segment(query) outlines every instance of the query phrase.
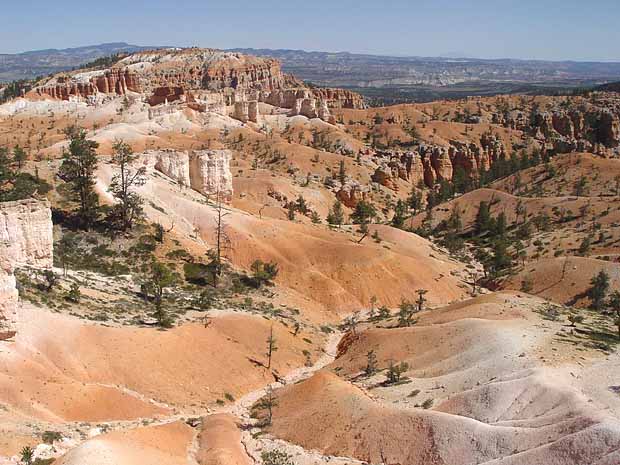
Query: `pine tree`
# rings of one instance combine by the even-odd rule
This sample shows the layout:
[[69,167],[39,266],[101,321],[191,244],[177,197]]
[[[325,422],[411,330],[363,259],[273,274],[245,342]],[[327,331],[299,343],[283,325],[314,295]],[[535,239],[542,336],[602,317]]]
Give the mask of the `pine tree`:
[[591,285],[590,289],[587,290],[587,295],[590,299],[592,303],[592,307],[597,310],[602,309],[604,305],[606,296],[610,286],[609,279],[609,275],[602,269],[597,275],[592,278],[590,283]]
[[378,365],[377,361],[377,357],[375,352],[376,351],[372,350],[367,353],[367,364],[364,371],[365,371],[366,376],[371,376],[377,372]]
[[296,216],[296,207],[294,203],[292,202],[288,204],[287,211],[287,217],[290,221],[294,221]]
[[165,265],[156,261],[151,264],[151,273],[149,279],[150,288],[153,290],[154,296],[155,311],[154,315],[160,326],[165,327],[171,326],[171,321],[163,305],[163,297],[165,288],[170,287],[175,281],[175,277],[172,271]]
[[3,147],[0,147],[0,201],[4,200],[4,197],[9,188],[15,181],[16,174],[12,168],[11,160],[7,149]]
[[403,299],[399,306],[399,311],[398,315],[399,319],[399,326],[403,327],[407,327],[411,326],[414,322],[413,318],[416,312],[416,306],[411,302],[407,300]]
[[333,206],[328,215],[326,219],[328,224],[337,226],[340,228],[344,221],[344,212],[342,203],[340,201],[336,201]]
[[18,145],[16,145],[13,150],[13,161],[17,166],[18,170],[21,170],[24,162],[27,158],[27,154],[26,154],[25,150]]
[[132,169],[131,164],[136,161],[138,157],[133,152],[130,146],[120,139],[113,146],[114,153],[111,160],[120,170],[118,174],[114,175],[108,190],[119,203],[116,208],[117,215],[120,220],[122,230],[131,229],[134,222],[144,214],[142,208],[143,200],[134,190],[135,188],[143,185],[146,181],[145,175],[147,170],[144,166],[137,169]]
[[69,138],[69,147],[63,151],[63,161],[60,167],[59,175],[66,182],[70,184],[72,191],[78,196],[80,206],[78,215],[81,227],[87,230],[97,218],[98,197],[94,189],[95,185],[95,171],[98,164],[96,150],[100,146],[97,142],[86,139],[86,132],[81,128],[73,126],[67,129],[66,133]]
[[475,233],[478,235],[482,234],[490,229],[491,225],[491,219],[490,208],[489,203],[481,200],[475,222]]
[[367,202],[361,199],[357,204],[352,214],[351,215],[351,219],[354,224],[361,224],[368,223],[377,214],[375,206],[371,203]]
[[229,247],[230,241],[227,232],[227,227],[225,219],[230,213],[230,212],[225,211],[223,200],[219,188],[216,194],[216,203],[215,208],[216,212],[215,225],[215,249],[209,253],[211,259],[210,266],[214,269],[213,278],[214,287],[217,287],[218,283],[223,271],[223,262],[225,250]]
[[585,176],[582,176],[575,182],[574,187],[574,195],[577,196],[582,196],[586,193],[587,185],[587,180]]
[[416,188],[412,188],[412,190],[407,200],[407,204],[411,211],[412,210],[413,215],[416,215],[422,208],[422,196]]
[[506,216],[504,212],[501,212],[498,216],[494,223],[494,234],[499,237],[505,237],[507,229],[507,223]]
[[[273,415],[273,407],[277,406],[278,402],[276,396],[275,396],[273,387],[270,385],[268,385],[265,391],[265,396],[258,401],[257,407],[267,410],[267,417],[264,421],[263,426],[267,426],[272,423]],[[265,458],[264,452],[263,454],[263,463],[267,465],[268,461]]]
[[392,359],[389,362],[388,370],[386,374],[386,384],[395,384],[400,382],[404,373],[409,369],[409,365],[405,362],[401,362],[400,364],[396,364]]
[[338,178],[341,184],[344,184],[346,181],[346,170],[345,161],[341,160],[339,165],[339,169]]
[[492,268],[494,273],[496,274],[512,266],[512,259],[508,251],[508,244],[505,239],[500,237],[492,243],[492,249],[493,253],[492,258]]
[[396,205],[394,209],[394,215],[391,222],[393,227],[399,228],[403,228],[406,217],[406,205],[402,200],[398,200]]
[[423,310],[424,304],[425,304],[427,300],[424,296],[428,293],[428,290],[424,289],[419,289],[415,291],[418,295],[417,306],[417,311],[420,312]]

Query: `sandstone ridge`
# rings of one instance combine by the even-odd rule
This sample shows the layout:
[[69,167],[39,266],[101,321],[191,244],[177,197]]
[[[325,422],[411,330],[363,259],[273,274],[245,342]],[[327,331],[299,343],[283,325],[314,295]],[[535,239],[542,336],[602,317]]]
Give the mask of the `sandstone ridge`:
[[145,102],[153,106],[175,102],[188,104],[191,108],[204,111],[216,100],[231,108],[230,112],[233,117],[242,121],[258,121],[258,102],[263,102],[291,110],[291,115],[302,115],[334,122],[329,108],[365,108],[362,96],[346,90],[308,88],[301,82],[282,73],[279,61],[271,58],[263,58],[212,49],[193,49],[169,49],[135,53],[102,70],[87,70],[61,74],[41,83],[33,90],[31,94],[66,100],[85,100],[94,104],[109,95],[125,95],[131,92],[143,95]]

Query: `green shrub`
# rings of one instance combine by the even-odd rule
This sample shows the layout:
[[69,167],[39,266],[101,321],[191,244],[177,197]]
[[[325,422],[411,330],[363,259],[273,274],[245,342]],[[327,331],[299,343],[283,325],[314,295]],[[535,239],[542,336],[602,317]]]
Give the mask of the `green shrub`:
[[214,271],[212,267],[206,264],[200,263],[184,263],[183,268],[185,280],[189,282],[200,286],[204,286],[210,283],[214,283]]
[[292,460],[292,456],[283,451],[275,450],[270,451],[263,451],[261,454],[261,458],[264,465],[294,465]]
[[190,262],[193,258],[186,250],[182,249],[176,249],[166,254],[166,258],[170,259],[171,260],[181,260]]
[[422,403],[422,408],[427,409],[431,408],[434,402],[433,399],[429,398]]
[[53,442],[62,440],[62,436],[59,432],[53,431],[45,431],[42,435],[41,437],[43,442],[47,444],[53,444]]

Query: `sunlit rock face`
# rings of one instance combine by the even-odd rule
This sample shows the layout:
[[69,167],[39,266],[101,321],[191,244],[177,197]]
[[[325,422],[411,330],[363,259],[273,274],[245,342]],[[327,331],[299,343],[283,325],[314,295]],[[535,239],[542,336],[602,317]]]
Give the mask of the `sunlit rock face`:
[[14,273],[16,267],[28,265],[44,268],[52,267],[53,255],[53,237],[52,230],[51,209],[48,201],[28,200],[0,203],[0,339],[6,339],[11,337],[15,334],[16,314],[18,295]]

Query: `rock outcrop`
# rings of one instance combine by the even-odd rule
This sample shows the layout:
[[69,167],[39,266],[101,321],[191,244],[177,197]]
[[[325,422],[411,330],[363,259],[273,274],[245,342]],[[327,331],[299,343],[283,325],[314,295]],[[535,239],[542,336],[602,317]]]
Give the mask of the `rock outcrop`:
[[439,182],[443,180],[448,181],[452,180],[453,170],[452,163],[448,154],[448,150],[444,147],[432,147],[428,152],[430,157],[431,165],[436,175],[436,178]]
[[352,209],[356,207],[360,200],[366,200],[367,194],[367,188],[363,186],[358,182],[354,180],[348,180],[337,189],[336,194],[337,199],[345,206]]
[[240,121],[245,122],[251,121],[252,122],[257,123],[259,114],[258,102],[255,100],[250,101],[242,100],[235,103],[232,117]]
[[189,153],[172,150],[153,150],[145,152],[140,156],[142,163],[146,166],[156,170],[176,181],[183,186],[190,186],[190,182]]
[[283,78],[279,61],[271,58],[260,58],[236,53],[227,55],[219,59],[205,69],[204,74],[201,78],[205,88],[212,90],[220,90],[225,88],[242,89],[274,90],[282,87]]
[[278,60],[210,49],[187,49],[169,49],[136,53],[128,56],[114,64],[108,70],[80,71],[58,75],[32,90],[39,96],[45,95],[64,100],[86,98],[91,100],[99,94],[123,95],[130,91],[143,94],[145,101],[153,106],[175,102],[180,102],[197,111],[207,111],[213,99],[208,94],[221,96],[225,105],[233,106],[232,117],[244,122],[258,122],[258,103],[263,102],[291,110],[290,116],[300,115],[334,122],[329,108],[366,108],[364,100],[360,95],[348,90],[306,87],[304,83],[282,73]]
[[544,104],[528,102],[519,103],[520,107],[507,111],[498,111],[492,114],[491,122],[513,129],[520,130],[534,137],[544,146],[557,152],[586,151],[606,155],[619,152],[620,140],[620,107],[616,96],[603,93],[598,93],[595,98],[590,99],[586,98],[576,97],[571,100],[552,100]]
[[249,90],[272,91],[281,88],[284,81],[279,62],[274,59],[264,58],[210,49],[169,49],[165,50],[135,53],[119,61],[106,70],[76,72],[55,77],[35,89],[36,93],[66,100],[71,96],[86,97],[99,93],[124,94],[128,91],[144,93],[150,105],[158,105],[166,100],[173,101],[190,90],[202,89],[218,92],[228,88],[240,91]]
[[209,197],[214,197],[219,194],[224,201],[231,202],[233,193],[232,176],[230,169],[230,163],[232,159],[232,153],[228,150],[201,150],[191,152],[189,156],[190,176],[190,184],[191,188]]
[[316,99],[325,102],[329,109],[364,109],[368,107],[363,97],[359,94],[346,89],[324,88],[311,88],[312,92]]
[[140,92],[140,87],[137,74],[127,69],[110,69],[110,70],[90,72],[84,72],[72,75],[61,75],[54,78],[44,85],[35,89],[35,92],[39,95],[48,95],[54,98],[65,100],[69,100],[70,97],[88,97],[99,93],[125,95],[127,91]]
[[159,105],[163,103],[168,103],[177,101],[181,100],[185,98],[185,91],[182,87],[176,86],[165,86],[161,87],[154,88],[152,95],[147,100],[150,106],[154,106]]
[[14,273],[14,269],[20,266],[29,265],[37,267],[48,268],[52,266],[53,252],[53,241],[51,211],[49,203],[29,199],[21,201],[0,203],[0,341],[9,338],[15,334],[16,312],[18,297]]
[[416,188],[422,183],[431,189],[440,181],[451,181],[457,168],[473,179],[477,178],[481,170],[489,170],[492,163],[501,157],[506,157],[506,150],[500,138],[494,134],[486,133],[481,136],[479,144],[456,141],[450,141],[448,147],[426,144],[419,144],[416,150],[403,152],[395,150],[375,152],[372,157],[378,166],[371,177],[372,181],[392,190],[399,190],[398,180],[404,180]]
[[230,170],[230,164],[233,154],[228,150],[201,150],[191,151],[157,150],[144,152],[140,157],[141,163],[150,168],[158,171],[175,180],[181,184],[214,199],[219,193],[223,201],[230,202],[233,195],[232,174]]
[[316,95],[313,89],[305,88],[291,88],[289,89],[282,89],[271,92],[262,92],[257,96],[260,101],[274,106],[291,110],[288,116],[294,116],[301,115],[310,118],[320,118],[329,122],[335,122],[330,112],[327,101]]

